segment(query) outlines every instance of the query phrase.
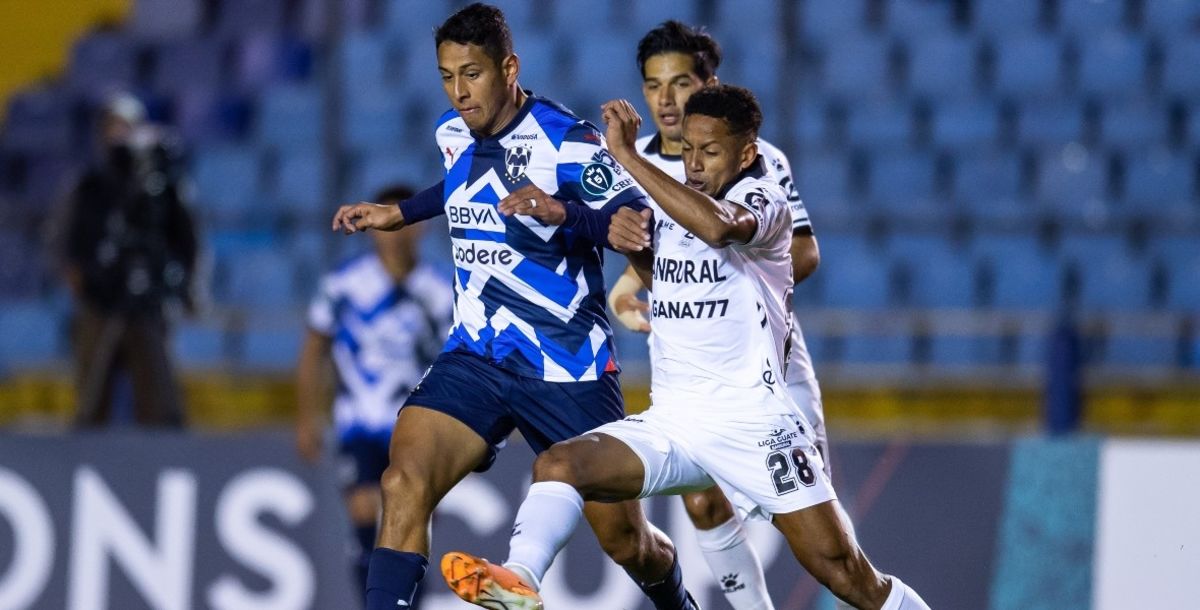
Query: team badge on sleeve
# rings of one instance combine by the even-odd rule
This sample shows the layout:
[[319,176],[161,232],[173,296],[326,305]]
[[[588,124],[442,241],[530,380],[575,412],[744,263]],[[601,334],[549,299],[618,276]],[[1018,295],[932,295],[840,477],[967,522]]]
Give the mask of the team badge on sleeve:
[[613,184],[613,173],[609,166],[602,163],[593,163],[586,166],[582,172],[581,183],[584,190],[588,193],[594,196],[600,196],[609,191]]

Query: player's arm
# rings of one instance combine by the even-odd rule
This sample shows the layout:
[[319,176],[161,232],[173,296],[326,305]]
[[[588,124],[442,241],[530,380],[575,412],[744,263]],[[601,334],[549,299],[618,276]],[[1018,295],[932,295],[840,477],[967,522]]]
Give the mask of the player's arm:
[[611,310],[615,315],[618,321],[628,329],[637,332],[650,332],[650,325],[645,315],[649,311],[649,304],[638,298],[639,292],[644,289],[644,283],[634,266],[630,264],[610,289],[608,303]]
[[758,220],[747,208],[725,201],[721,201],[681,184],[637,153],[635,145],[637,130],[642,120],[627,100],[614,100],[603,105],[603,115],[608,129],[607,134],[613,156],[625,167],[648,194],[673,220],[712,247],[720,248],[737,243],[744,244],[752,239],[758,227]]
[[807,231],[795,230],[791,241],[790,252],[792,261],[793,281],[798,284],[810,276],[818,268],[820,261],[819,247],[816,239],[811,230]]
[[444,214],[444,181],[418,193],[411,198],[403,201],[396,205],[365,202],[344,205],[335,213],[332,223],[332,230],[336,231],[340,229],[347,235],[369,229],[392,231]]
[[301,350],[296,371],[297,403],[296,438],[297,448],[301,456],[310,462],[314,462],[319,458],[322,448],[322,436],[325,425],[324,406],[326,399],[326,381],[329,369],[328,364],[333,339],[310,328],[307,332]]

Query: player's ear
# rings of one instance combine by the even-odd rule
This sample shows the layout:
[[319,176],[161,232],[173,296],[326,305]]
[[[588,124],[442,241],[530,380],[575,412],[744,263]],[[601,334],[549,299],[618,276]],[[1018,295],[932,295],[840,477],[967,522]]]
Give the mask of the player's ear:
[[506,84],[510,86],[516,84],[520,68],[520,58],[514,53],[507,56],[501,63],[501,68],[505,78]]
[[750,167],[758,157],[758,149],[756,140],[747,138],[747,141],[743,147],[740,160],[739,166],[742,171]]

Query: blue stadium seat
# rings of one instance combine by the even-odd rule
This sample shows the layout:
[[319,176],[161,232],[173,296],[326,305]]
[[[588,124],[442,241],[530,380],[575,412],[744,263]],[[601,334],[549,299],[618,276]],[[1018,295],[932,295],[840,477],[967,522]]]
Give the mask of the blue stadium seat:
[[307,43],[292,37],[281,37],[273,33],[260,32],[244,36],[235,47],[232,59],[233,82],[242,90],[257,91],[277,83],[307,79],[311,71],[313,59],[311,47]]
[[1078,146],[1067,146],[1060,152],[1050,152],[1042,156],[1039,162],[1038,174],[1037,198],[1040,203],[1055,208],[1082,209],[1106,198],[1108,182],[1106,164],[1098,153],[1084,149]]
[[1142,209],[1149,210],[1175,202],[1186,202],[1193,205],[1196,194],[1196,181],[1197,167],[1195,159],[1190,156],[1171,155],[1164,153],[1155,154],[1135,154],[1129,156],[1125,181],[1125,199]]
[[1080,140],[1084,134],[1083,108],[1080,104],[1068,102],[1056,103],[1044,103],[1028,102],[1020,106],[1017,117],[1017,139],[1020,144],[1041,147],[1061,148],[1066,143]]
[[[815,96],[809,96],[800,100],[798,107],[793,106],[794,116],[790,126],[794,145],[805,149],[814,148],[822,144],[827,137],[826,122],[827,111],[823,101]],[[1196,120],[1198,126],[1197,130],[1200,131],[1200,120]]]
[[[1122,26],[1126,2],[1122,0],[1059,0],[1058,27],[1064,32],[1083,37],[1089,37],[1101,32],[1115,30]],[[1151,0],[1151,4],[1159,0]]]
[[238,0],[233,2],[221,2],[216,4],[219,8],[215,23],[215,29],[218,34],[225,36],[238,36],[261,31],[280,31],[285,26],[286,0]]
[[227,362],[225,331],[218,325],[188,320],[175,329],[173,339],[173,347],[176,360],[184,369],[209,369],[217,367]]
[[882,308],[888,306],[889,279],[885,259],[866,240],[862,235],[851,234],[823,233],[819,236],[822,256],[820,273],[823,277],[822,295],[825,305],[831,307],[862,308]]
[[152,78],[152,84],[155,91],[164,94],[174,94],[184,89],[199,87],[215,88],[223,85],[224,64],[224,44],[216,39],[187,39],[163,44],[157,49]]
[[[734,34],[718,34],[719,40],[729,42],[722,45],[724,57],[720,70],[721,82],[739,85],[749,89],[758,97],[768,121],[772,115],[768,110],[768,106],[774,103],[779,90],[780,78],[784,66],[785,44],[777,34],[777,28],[769,28],[753,36],[741,36]],[[754,30],[733,30],[737,32]]]
[[977,41],[971,36],[960,34],[943,34],[935,36],[918,38],[909,44],[909,59],[908,63],[909,89],[912,94],[944,101],[948,99],[970,97],[976,90],[979,55]]
[[915,151],[875,154],[870,160],[867,189],[867,197],[869,201],[899,209],[908,208],[932,199],[935,191],[935,161],[930,153]]
[[936,308],[969,308],[975,303],[975,284],[973,268],[968,258],[943,235],[893,234],[887,242],[887,255],[898,270],[903,269],[908,279],[907,295],[893,295],[899,299],[896,305]]
[[389,63],[390,44],[384,35],[371,31],[354,31],[347,33],[336,53],[336,57],[341,73],[343,89],[351,99],[356,95],[361,95],[364,90],[376,91],[384,87],[390,80],[394,69]]
[[304,328],[301,320],[297,319],[295,324],[290,326],[273,325],[269,328],[259,328],[251,327],[243,331],[241,357],[237,363],[242,367],[258,371],[289,371],[294,368],[299,355],[304,333]]
[[[515,41],[515,50],[521,60],[519,81],[523,87],[533,90],[537,95],[553,92],[561,75],[559,64],[563,52],[560,42],[556,36],[548,34],[539,36],[531,36]],[[636,70],[636,61],[622,68]]]
[[950,102],[941,103],[933,108],[931,127],[931,141],[940,148],[951,149],[957,151],[969,151],[989,147],[997,142],[1000,132],[1000,114],[995,102],[988,100],[971,100],[956,103]]
[[992,278],[990,299],[983,305],[1003,309],[1047,309],[1056,307],[1060,301],[1061,280],[1058,259],[1041,247],[1032,235],[999,235],[985,234],[974,239],[971,244],[973,259],[981,268],[986,268]]
[[810,1],[803,3],[797,15],[801,21],[798,25],[802,40],[811,40],[823,42],[834,41],[849,36],[858,36],[865,27],[867,14],[866,0],[840,0],[833,2]]
[[191,36],[199,32],[203,17],[203,8],[201,0],[140,0],[133,3],[127,26],[134,37],[143,40],[163,41]]
[[[1147,45],[1143,38],[1112,33],[1101,36],[1088,36],[1080,41],[1078,79],[1079,89],[1084,95],[1103,96],[1110,99],[1114,97],[1128,97],[1143,91],[1146,85]],[[1109,0],[1109,4],[1115,4],[1114,0]]]
[[390,152],[367,154],[352,166],[347,186],[348,192],[343,195],[346,200],[356,200],[367,199],[380,189],[396,182],[405,182],[422,188],[435,182],[438,176],[432,169],[427,167],[422,155]]
[[[627,16],[631,21],[632,32],[638,37],[668,19],[676,19],[689,24],[699,23],[698,3],[694,0],[657,0],[653,2],[633,2],[629,4],[630,12]],[[600,29],[603,23],[591,23],[590,16],[599,17],[602,13],[598,9],[596,0],[581,0],[579,8],[574,11],[570,22],[574,29],[585,29],[596,31],[590,28]]]
[[1178,340],[1174,337],[1164,336],[1150,336],[1131,334],[1115,334],[1107,337],[1104,343],[1103,354],[1101,361],[1105,365],[1125,367],[1161,367],[1172,366],[1177,363]]
[[823,91],[827,94],[851,100],[882,96],[887,90],[890,82],[890,45],[885,39],[879,37],[849,36],[831,40],[824,49],[821,74]]
[[[1025,99],[1032,97],[1041,98],[1054,98],[1060,91],[1064,73],[1062,50],[1058,40],[1047,35],[1026,35],[998,40],[993,45],[995,54],[994,77],[994,87],[997,94]],[[982,2],[979,6],[1002,4],[999,2]]]
[[913,39],[924,36],[942,34],[951,28],[951,4],[938,0],[913,0],[915,1],[894,2],[886,4],[886,19],[888,29],[906,39]]
[[1150,266],[1144,259],[1132,257],[1121,249],[1078,254],[1069,258],[1081,273],[1079,303],[1084,309],[1100,311],[1135,311],[1147,309],[1151,304],[1150,284],[1151,280]]
[[1155,0],[1142,3],[1143,23],[1144,28],[1148,31],[1161,34],[1171,34],[1192,31],[1200,24],[1200,4],[1192,0]]
[[912,354],[912,338],[906,334],[866,335],[851,334],[843,338],[842,362],[858,364],[903,364],[910,361]]
[[281,154],[273,194],[282,209],[301,219],[311,220],[329,210],[334,203],[327,200],[327,179],[323,156],[318,149],[294,149]]
[[911,109],[906,105],[898,103],[863,103],[849,106],[846,121],[846,143],[852,146],[863,146],[875,149],[883,149],[901,147],[912,143],[914,138],[914,117]]
[[1200,63],[1200,39],[1179,37],[1173,40],[1166,46],[1162,77],[1162,86],[1165,92],[1175,95],[1192,96],[1200,95],[1200,70],[1195,69]]
[[60,313],[40,301],[11,301],[0,304],[0,311],[4,311],[0,318],[0,369],[13,368],[22,368],[48,364],[62,355],[62,339],[63,327]]
[[792,160],[792,167],[798,191],[805,200],[821,206],[836,202],[846,202],[849,198],[849,166],[846,158],[836,154],[806,154],[798,160]]
[[347,99],[342,108],[343,115],[342,134],[343,143],[356,150],[393,148],[400,142],[404,134],[406,110],[402,91],[394,90],[389,93],[384,92],[366,93]]
[[1167,283],[1166,306],[1171,309],[1194,314],[1200,310],[1200,274],[1200,245],[1193,236],[1179,236],[1177,237],[1160,237],[1151,243],[1152,256],[1167,272]]
[[1001,339],[996,336],[970,336],[946,334],[934,334],[929,339],[929,364],[937,366],[993,366],[1005,364],[1001,351]]
[[1169,115],[1166,109],[1156,104],[1144,100],[1125,103],[1110,103],[1103,107],[1101,117],[1101,139],[1104,143],[1124,150],[1141,151],[1154,146],[1159,146],[1168,140],[1169,126]]
[[971,3],[974,29],[984,33],[1008,35],[1019,32],[1027,32],[1040,27],[1040,3],[1027,0],[988,0]]
[[241,219],[250,214],[249,208],[260,192],[259,184],[261,161],[259,151],[252,147],[236,146],[213,146],[199,149],[193,155],[191,176],[196,185],[196,209],[205,217],[229,220]]
[[954,174],[952,191],[955,198],[963,200],[973,207],[991,206],[1001,202],[1015,200],[1021,196],[1021,166],[1019,158],[1014,155],[1002,153],[984,148],[976,151],[965,151],[955,157],[956,163]]
[[240,251],[234,258],[216,261],[218,265],[223,266],[227,283],[223,301],[232,305],[253,308],[276,308],[292,305],[302,296],[297,293],[297,280],[294,262],[278,247]]
[[72,150],[74,138],[70,116],[72,111],[71,98],[62,91],[46,87],[23,91],[12,96],[9,100],[3,135],[5,149],[27,153],[66,153]]
[[130,38],[115,32],[97,32],[80,39],[73,47],[66,80],[67,85],[74,91],[94,96],[117,90],[130,90],[135,83],[137,76],[137,49]]
[[754,33],[760,35],[778,33],[781,17],[781,3],[774,0],[718,0],[716,4],[715,19],[712,25],[722,33],[728,33],[718,38],[720,42],[732,42],[738,33]]
[[40,207],[50,202],[58,201],[62,197],[68,180],[79,175],[83,168],[82,161],[78,156],[39,155],[30,160],[28,177],[24,193],[26,201]]
[[[636,100],[640,97],[642,80],[636,66],[636,49],[638,38],[631,32],[611,32],[603,35],[584,36],[575,40],[572,55],[570,82],[583,84],[577,89],[600,92],[598,86],[603,83],[602,102],[617,97]],[[587,118],[599,113],[598,103],[595,110],[575,109]]]
[[456,4],[443,0],[433,0],[418,2],[412,2],[408,0],[383,0],[380,4],[382,8],[382,25],[386,31],[412,41],[418,41],[432,50],[433,45],[429,42],[431,38],[430,33],[439,26],[458,8]]
[[264,94],[259,105],[256,134],[258,140],[264,144],[282,149],[297,148],[315,148],[320,146],[324,124],[322,90],[312,86],[277,86],[269,88]]

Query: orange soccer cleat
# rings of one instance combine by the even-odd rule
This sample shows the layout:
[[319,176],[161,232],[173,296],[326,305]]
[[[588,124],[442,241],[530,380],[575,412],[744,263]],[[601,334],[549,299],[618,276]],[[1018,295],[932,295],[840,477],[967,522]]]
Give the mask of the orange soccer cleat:
[[451,552],[444,555],[441,561],[441,570],[444,578],[451,589],[463,600],[481,607],[493,610],[543,610],[542,600],[536,591],[511,570],[500,565],[492,564],[485,559],[461,552]]

